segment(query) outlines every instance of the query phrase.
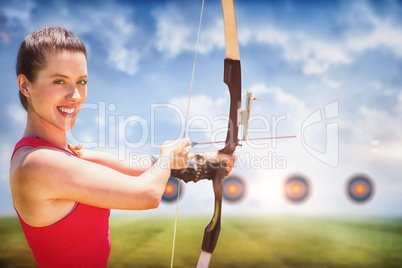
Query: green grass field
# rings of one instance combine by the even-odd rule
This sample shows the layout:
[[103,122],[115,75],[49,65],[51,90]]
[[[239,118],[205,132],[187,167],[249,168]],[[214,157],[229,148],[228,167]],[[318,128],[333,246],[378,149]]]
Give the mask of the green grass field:
[[[219,242],[212,258],[211,267],[402,267],[402,219],[384,219],[362,218],[358,219],[342,218],[312,218],[290,217],[255,218],[230,218],[224,217],[222,221],[222,230]],[[112,236],[112,249],[108,267],[169,267],[172,243],[173,227],[173,218],[146,218],[118,217],[114,216],[110,221]],[[17,218],[0,218],[0,267],[36,267],[32,254],[26,242]],[[208,218],[183,218],[179,218],[175,252],[174,267],[195,267],[199,255],[204,226],[209,222]]]

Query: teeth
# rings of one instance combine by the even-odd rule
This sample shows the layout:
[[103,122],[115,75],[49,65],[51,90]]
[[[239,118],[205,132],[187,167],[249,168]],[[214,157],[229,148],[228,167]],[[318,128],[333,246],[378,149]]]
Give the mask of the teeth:
[[59,110],[65,113],[70,114],[74,113],[75,111],[75,107],[68,109],[69,108],[58,107]]

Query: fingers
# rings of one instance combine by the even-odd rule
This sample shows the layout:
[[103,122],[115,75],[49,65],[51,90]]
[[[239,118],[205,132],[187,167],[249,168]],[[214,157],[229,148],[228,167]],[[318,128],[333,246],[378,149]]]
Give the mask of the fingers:
[[188,156],[188,160],[190,160],[194,159],[196,155],[193,153],[189,153]]
[[166,143],[170,145],[170,148],[169,148],[172,159],[172,168],[175,169],[182,169],[187,167],[188,165],[188,160],[194,157],[193,154],[190,154],[191,146],[191,140],[188,138],[182,138],[177,140],[171,141],[167,141]]
[[178,154],[181,155],[186,158],[187,161],[189,158],[189,154],[192,147],[191,146],[191,140],[188,138],[182,138],[181,142],[182,144],[181,152]]
[[191,140],[188,138],[184,137],[183,139],[182,137],[182,141],[187,145],[190,145],[191,144]]
[[224,156],[224,160],[223,160],[226,164],[226,169],[228,173],[229,174],[232,170],[235,166],[236,168],[236,162],[238,158],[238,156],[237,154],[234,154],[230,155],[226,155]]
[[233,167],[236,167],[236,160],[238,159],[238,155],[236,154],[224,154],[217,152],[213,152],[205,154],[209,156],[209,160],[211,160],[217,162],[224,162],[225,164],[225,168],[228,174],[232,171]]

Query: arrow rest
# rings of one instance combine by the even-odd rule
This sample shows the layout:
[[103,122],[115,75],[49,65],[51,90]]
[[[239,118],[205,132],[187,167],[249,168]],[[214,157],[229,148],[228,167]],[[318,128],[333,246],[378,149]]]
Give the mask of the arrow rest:
[[251,111],[252,103],[254,100],[263,101],[265,100],[254,97],[252,91],[246,91],[248,92],[244,95],[245,101],[245,109],[238,109],[238,113],[237,120],[238,118],[237,125],[238,126],[243,125],[243,139],[241,140],[247,140],[250,115]]

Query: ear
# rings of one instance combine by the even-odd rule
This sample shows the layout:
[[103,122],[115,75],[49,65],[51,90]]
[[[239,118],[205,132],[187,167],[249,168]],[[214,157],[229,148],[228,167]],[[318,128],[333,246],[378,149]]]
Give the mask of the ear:
[[31,86],[31,84],[30,82],[24,74],[19,74],[17,80],[19,88],[19,89],[24,96],[28,98],[30,98],[30,94],[29,90]]

